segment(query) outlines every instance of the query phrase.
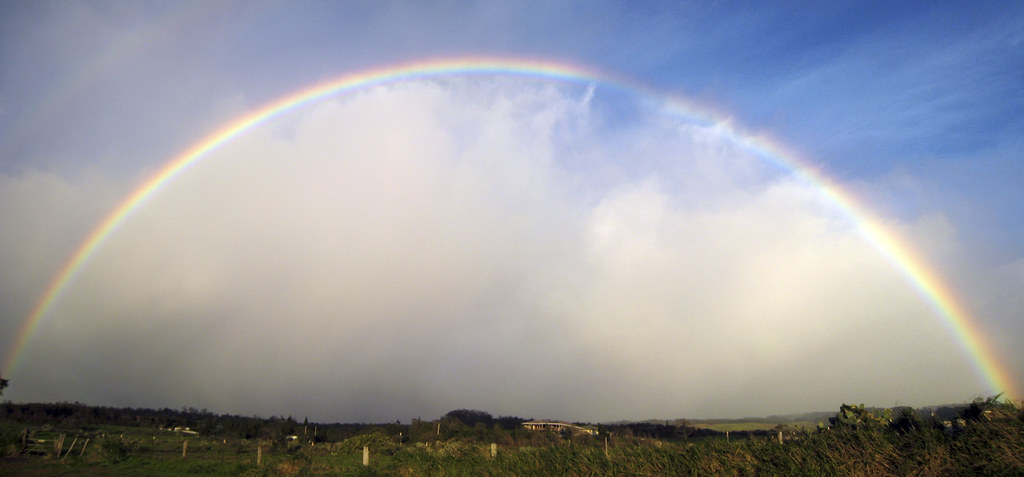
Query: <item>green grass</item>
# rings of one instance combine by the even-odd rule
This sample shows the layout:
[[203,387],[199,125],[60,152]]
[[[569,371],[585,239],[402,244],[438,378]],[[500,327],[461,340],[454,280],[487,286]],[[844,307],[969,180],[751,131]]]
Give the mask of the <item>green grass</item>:
[[720,432],[754,431],[755,430],[773,430],[778,424],[762,422],[726,422],[724,423],[719,423],[699,424],[694,427],[696,427],[714,430]]
[[[0,423],[5,455],[0,463],[0,476],[36,475],[49,476],[138,475],[165,476],[194,475],[226,476],[303,475],[609,475],[910,475],[1024,475],[1024,412],[971,422],[948,432],[930,425],[903,434],[885,427],[840,428],[823,431],[805,429],[787,433],[784,443],[764,437],[726,441],[721,438],[694,439],[670,442],[631,437],[612,437],[606,454],[603,439],[550,440],[547,444],[531,446],[499,445],[497,457],[490,457],[490,444],[455,440],[416,444],[378,443],[379,436],[362,438],[371,444],[371,465],[363,468],[361,450],[354,442],[310,444],[262,442],[262,465],[256,465],[257,441],[250,440],[184,436],[160,430],[103,426],[90,430],[41,427],[30,429],[36,439],[45,439],[43,455],[16,455],[22,426],[12,423]],[[66,449],[75,436],[81,439],[69,455],[57,457],[51,442],[64,433]],[[79,449],[86,437],[91,442],[83,454]],[[181,457],[182,442],[188,440],[187,456]]]

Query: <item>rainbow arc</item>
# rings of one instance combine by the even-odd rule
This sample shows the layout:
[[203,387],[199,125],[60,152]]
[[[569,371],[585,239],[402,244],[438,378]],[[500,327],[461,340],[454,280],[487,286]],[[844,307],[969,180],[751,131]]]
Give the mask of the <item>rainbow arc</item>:
[[[30,340],[35,329],[76,274],[112,233],[162,187],[227,143],[258,126],[286,113],[326,98],[372,86],[426,78],[456,75],[510,75],[588,84],[606,84],[647,94],[656,94],[648,88],[631,84],[599,72],[565,63],[503,58],[454,58],[410,63],[370,70],[348,75],[293,93],[243,115],[207,136],[166,163],[128,196],[97,225],[52,279],[21,326],[4,363],[8,373],[15,368],[20,354]],[[1003,366],[977,324],[953,292],[914,250],[894,233],[888,230],[849,194],[794,153],[769,138],[745,134],[711,112],[679,98],[666,98],[667,103],[674,113],[703,124],[716,124],[726,137],[762,158],[795,174],[814,186],[842,211],[857,223],[863,236],[900,270],[906,278],[931,305],[972,361],[978,375],[983,378],[992,393],[1003,392],[1009,398],[1018,399],[1022,394],[1010,372]]]

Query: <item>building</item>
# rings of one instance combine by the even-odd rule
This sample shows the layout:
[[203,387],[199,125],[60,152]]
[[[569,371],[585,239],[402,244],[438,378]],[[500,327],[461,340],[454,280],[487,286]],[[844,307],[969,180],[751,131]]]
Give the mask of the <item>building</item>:
[[546,430],[594,435],[598,434],[598,430],[591,426],[580,426],[568,423],[556,421],[528,421],[523,423],[524,429],[536,431]]

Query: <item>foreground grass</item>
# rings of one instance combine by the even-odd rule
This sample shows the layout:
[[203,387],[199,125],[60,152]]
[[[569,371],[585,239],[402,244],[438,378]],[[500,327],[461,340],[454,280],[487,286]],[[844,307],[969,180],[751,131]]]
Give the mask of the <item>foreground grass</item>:
[[[106,427],[90,430],[35,429],[33,435],[40,441],[33,456],[14,451],[17,426],[9,422],[0,425],[7,443],[7,456],[0,460],[0,476],[30,475],[75,476],[114,475],[176,476],[181,475],[230,475],[253,476],[286,475],[596,475],[1024,475],[1024,412],[959,422],[952,427],[917,422],[913,429],[899,429],[892,426],[858,425],[825,430],[800,430],[786,434],[783,444],[774,438],[733,439],[710,438],[673,442],[614,436],[606,448],[603,438],[579,436],[533,447],[500,446],[496,456],[490,456],[490,445],[456,440],[412,444],[382,443],[371,445],[371,464],[362,466],[361,443],[308,444],[185,436],[152,429]],[[65,450],[75,438],[80,444],[58,457],[54,442],[63,433]],[[89,438],[89,447],[80,447]]]
[[910,475],[1024,475],[1024,429],[1018,425],[995,425],[950,437],[939,430],[904,436],[888,436],[876,430],[844,431],[806,433],[780,445],[777,441],[766,439],[732,442],[716,439],[680,444],[649,442],[611,449],[607,456],[599,446],[557,446],[510,451],[491,459],[481,455],[465,456],[445,456],[421,450],[396,456],[395,460],[380,463],[379,472],[390,475],[674,475]]

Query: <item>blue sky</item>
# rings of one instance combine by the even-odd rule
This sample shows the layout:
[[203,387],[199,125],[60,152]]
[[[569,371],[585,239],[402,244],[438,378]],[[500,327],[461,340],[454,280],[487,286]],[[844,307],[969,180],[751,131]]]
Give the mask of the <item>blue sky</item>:
[[[498,414],[590,420],[758,415],[832,408],[842,402],[922,405],[969,399],[990,392],[929,306],[856,232],[856,225],[785,171],[772,170],[705,125],[667,116],[651,105],[668,96],[686,99],[745,134],[769,136],[822,172],[914,247],[959,296],[1008,368],[1020,375],[1024,273],[1024,165],[1024,8],[1017,2],[852,3],[560,2],[5,2],[0,5],[0,175],[0,344],[4,349],[53,275],[100,220],[159,166],[228,121],[280,97],[343,74],[428,59],[477,56],[537,59],[592,68],[644,92],[625,93],[608,84],[587,85],[508,78],[440,78],[331,98],[253,131],[182,177],[133,215],[84,268],[28,343],[5,398],[137,406],[191,406],[226,412],[301,415],[327,420],[406,419],[468,406]],[[263,370],[279,374],[264,399],[240,398]],[[315,366],[295,377],[290,349],[312,348]],[[830,369],[855,374],[848,385],[820,390]],[[854,346],[842,338],[886,329],[889,337]],[[554,334],[576,345],[530,348],[537,338]],[[654,398],[633,400],[607,387],[649,389]],[[223,363],[206,372],[153,373],[210,362]],[[736,349],[713,363],[695,364],[711,350]],[[316,389],[316,398],[291,396],[294,387]],[[401,366],[409,361],[434,363],[417,373]],[[353,342],[355,331],[391,337]],[[566,396],[600,395],[584,405]],[[531,394],[531,383],[555,384]],[[54,360],[78,364],[57,371]],[[813,373],[806,362],[829,363]]]

